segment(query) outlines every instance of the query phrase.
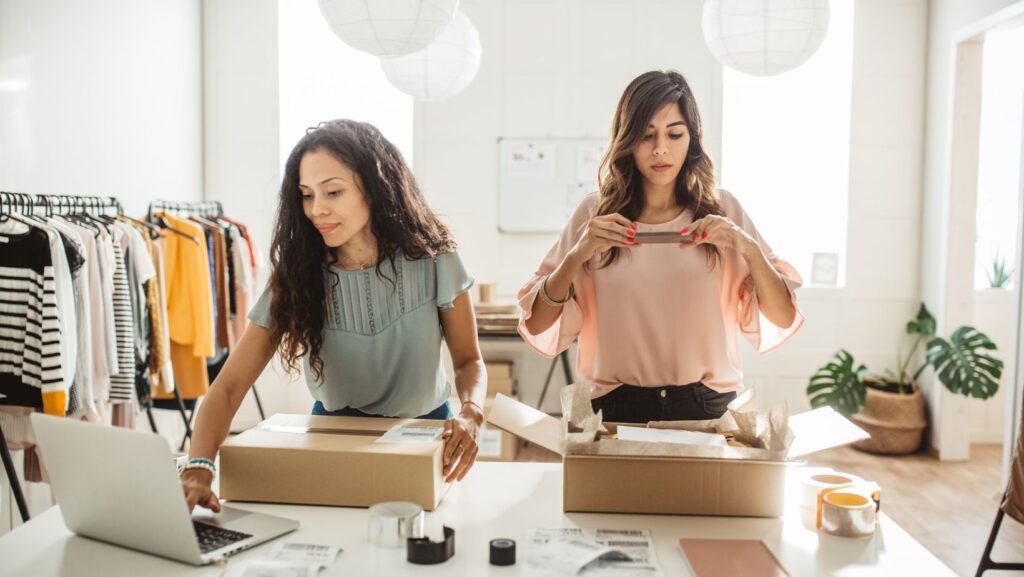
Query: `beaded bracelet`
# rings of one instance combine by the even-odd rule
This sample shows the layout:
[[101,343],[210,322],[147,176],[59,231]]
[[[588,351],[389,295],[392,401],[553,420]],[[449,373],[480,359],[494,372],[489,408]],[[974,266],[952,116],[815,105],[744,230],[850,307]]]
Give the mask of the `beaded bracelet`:
[[209,471],[212,474],[216,475],[216,466],[212,460],[204,458],[194,458],[189,460],[183,469],[183,472],[192,469],[201,469]]

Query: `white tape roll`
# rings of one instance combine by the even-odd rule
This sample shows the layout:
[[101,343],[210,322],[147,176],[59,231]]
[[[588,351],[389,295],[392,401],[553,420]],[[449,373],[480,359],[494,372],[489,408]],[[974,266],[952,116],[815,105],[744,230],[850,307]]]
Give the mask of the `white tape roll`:
[[828,471],[807,476],[801,483],[801,488],[800,507],[804,509],[817,509],[817,503],[818,497],[823,489],[832,489],[855,484],[862,483],[863,479],[855,475],[847,473],[832,471]]
[[424,516],[422,507],[413,503],[405,502],[386,502],[370,506],[369,511],[369,542],[374,545],[386,547],[405,547],[408,538],[419,538],[423,536]]
[[825,496],[823,501],[822,516],[822,530],[830,534],[843,537],[864,538],[872,536],[875,528],[876,514],[876,507],[874,502],[869,498],[857,493],[849,492],[840,489]]

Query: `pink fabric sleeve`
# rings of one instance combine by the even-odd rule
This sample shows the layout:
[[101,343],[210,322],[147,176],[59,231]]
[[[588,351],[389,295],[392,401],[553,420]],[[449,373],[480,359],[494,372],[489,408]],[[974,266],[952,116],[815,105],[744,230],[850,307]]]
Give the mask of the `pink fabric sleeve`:
[[804,316],[798,305],[796,298],[796,291],[803,283],[802,278],[796,269],[789,263],[777,257],[760,234],[750,218],[732,195],[722,190],[722,207],[733,221],[756,240],[772,265],[785,283],[796,313],[792,324],[788,327],[778,327],[766,318],[760,310],[754,279],[748,272],[739,288],[737,318],[741,331],[759,354],[765,354],[779,347],[800,329],[804,321]]
[[520,319],[518,325],[518,331],[530,347],[543,356],[553,357],[566,350],[580,333],[583,325],[583,314],[579,303],[580,295],[580,280],[583,274],[578,275],[573,284],[576,293],[571,300],[563,306],[561,314],[548,329],[537,335],[531,334],[524,323],[531,317],[534,303],[539,297],[541,283],[547,275],[554,271],[578,240],[580,229],[584,222],[590,218],[591,210],[595,196],[590,195],[579,205],[564,229],[557,243],[550,249],[533,278],[520,289],[517,296],[520,309]]

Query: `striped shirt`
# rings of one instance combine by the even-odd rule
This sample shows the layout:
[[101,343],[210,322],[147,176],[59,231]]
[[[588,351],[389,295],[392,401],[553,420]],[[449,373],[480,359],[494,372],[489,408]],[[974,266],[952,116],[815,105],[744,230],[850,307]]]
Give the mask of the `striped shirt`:
[[134,327],[125,257],[124,232],[115,226],[111,228],[114,241],[114,282],[113,303],[118,365],[118,373],[111,375],[110,401],[129,401],[134,398],[135,378]]
[[61,364],[61,333],[56,294],[55,277],[47,232],[39,229],[31,228],[23,234],[0,235],[0,393],[6,396],[0,403],[43,407],[43,393],[59,397],[60,414],[64,412],[64,375]]

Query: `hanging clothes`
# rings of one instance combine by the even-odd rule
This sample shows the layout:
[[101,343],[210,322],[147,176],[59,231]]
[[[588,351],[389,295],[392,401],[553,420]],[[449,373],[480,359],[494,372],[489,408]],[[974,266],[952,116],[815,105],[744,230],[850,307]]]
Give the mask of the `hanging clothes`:
[[100,261],[99,233],[67,218],[59,217],[53,220],[63,223],[71,230],[76,231],[84,249],[83,253],[86,257],[84,266],[83,297],[88,306],[82,318],[88,318],[88,326],[80,327],[82,336],[88,339],[89,350],[87,362],[90,368],[91,394],[92,406],[86,408],[90,413],[89,421],[102,421],[104,404],[109,398],[111,368],[107,351],[107,326],[108,318],[106,310],[109,299],[102,276]]
[[61,320],[58,305],[54,266],[49,235],[43,229],[16,222],[12,219],[0,224],[0,336],[0,392],[4,395],[0,404],[40,408],[51,415],[65,415],[67,391],[66,375],[62,361],[67,359],[62,350]]
[[[198,224],[163,213],[157,213],[174,228],[184,232],[185,236],[164,231],[161,238],[164,247],[167,291],[167,316],[171,357],[175,382],[183,399],[195,399],[205,394],[210,386],[206,370],[206,358],[214,355],[213,293],[210,272],[209,252],[204,231]],[[170,395],[162,394],[156,398],[171,398]]]
[[134,353],[134,331],[126,262],[124,253],[125,239],[123,231],[116,227],[110,227],[114,259],[113,296],[113,305],[116,341],[116,357],[118,369],[111,379],[110,400],[114,402],[119,401],[131,401],[134,397],[134,376],[135,372]]

